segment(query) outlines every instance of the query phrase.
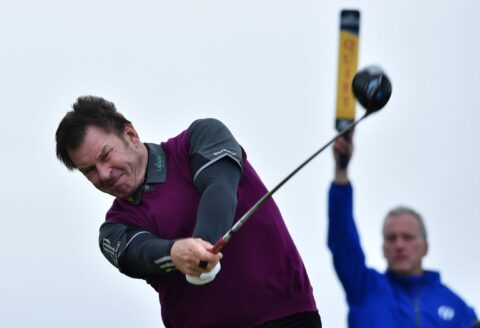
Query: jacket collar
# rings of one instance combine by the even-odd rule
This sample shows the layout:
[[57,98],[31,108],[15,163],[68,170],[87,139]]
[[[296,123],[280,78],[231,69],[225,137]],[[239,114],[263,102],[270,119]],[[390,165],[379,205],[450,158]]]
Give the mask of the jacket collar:
[[137,205],[140,203],[142,194],[144,192],[149,192],[153,190],[152,185],[161,183],[165,182],[167,174],[166,159],[165,153],[163,149],[160,144],[144,143],[148,151],[148,161],[145,175],[145,179],[141,186],[129,197],[126,199],[129,203]]
[[386,274],[389,279],[393,282],[401,285],[408,286],[419,285],[417,284],[426,283],[431,284],[436,282],[440,282],[440,273],[435,271],[431,271],[425,270],[422,274],[418,275],[407,276],[399,275],[390,270],[387,270]]

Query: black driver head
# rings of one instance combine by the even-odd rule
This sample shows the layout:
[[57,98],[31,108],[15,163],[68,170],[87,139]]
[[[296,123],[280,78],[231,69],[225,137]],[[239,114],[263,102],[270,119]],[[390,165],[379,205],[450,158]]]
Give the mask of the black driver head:
[[355,96],[358,101],[366,110],[368,114],[375,112],[384,107],[390,98],[392,91],[392,86],[388,77],[378,66],[370,66],[356,73],[352,82],[352,89]]

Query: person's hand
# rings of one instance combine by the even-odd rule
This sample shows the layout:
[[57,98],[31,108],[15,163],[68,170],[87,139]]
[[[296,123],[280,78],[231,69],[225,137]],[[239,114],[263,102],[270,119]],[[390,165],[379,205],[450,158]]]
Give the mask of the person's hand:
[[353,153],[353,134],[354,133],[350,132],[345,135],[339,138],[337,138],[333,146],[333,150],[335,162],[335,183],[340,184],[344,184],[348,183],[348,178],[347,171],[348,165]]
[[[209,251],[214,246],[208,242],[198,238],[188,238],[175,241],[172,247],[170,255],[173,263],[179,271],[187,275],[195,276],[199,276],[203,273],[209,272],[216,266],[218,262],[223,256],[222,253],[214,254]],[[205,267],[199,267],[200,261],[205,261],[208,265]]]
[[340,166],[340,157],[343,156],[346,158],[348,165],[348,162],[351,158],[353,151],[353,134],[354,133],[350,132],[343,136],[336,139],[335,143],[334,141],[333,149],[335,161],[337,166]]

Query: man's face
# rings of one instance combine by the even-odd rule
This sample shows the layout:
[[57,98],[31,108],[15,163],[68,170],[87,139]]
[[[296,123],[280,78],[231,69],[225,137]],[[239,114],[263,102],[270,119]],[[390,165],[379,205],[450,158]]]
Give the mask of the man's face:
[[75,150],[69,150],[69,155],[71,159],[76,166],[96,188],[104,192],[117,197],[125,198],[132,194],[141,184],[144,178],[146,168],[147,158],[145,147],[140,141],[136,132],[131,125],[127,125],[121,138],[114,133],[107,133],[102,129],[95,126],[88,126],[83,143]]
[[388,217],[384,226],[384,241],[383,248],[384,256],[387,260],[389,269],[398,274],[403,275],[418,275],[422,273],[422,258],[426,255],[428,248],[427,242],[422,235],[419,222],[413,215],[405,213],[406,214],[398,214]]

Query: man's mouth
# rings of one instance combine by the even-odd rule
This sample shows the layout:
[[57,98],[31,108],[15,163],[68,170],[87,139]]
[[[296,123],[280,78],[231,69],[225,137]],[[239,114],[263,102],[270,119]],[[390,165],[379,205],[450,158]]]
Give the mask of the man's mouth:
[[114,190],[118,189],[118,188],[121,183],[121,179],[123,175],[123,173],[121,173],[119,174],[114,176],[109,179],[105,185],[106,189],[110,190]]
[[113,188],[115,189],[119,189],[123,182],[123,179],[122,178],[124,174],[122,174],[124,173],[120,174],[112,185]]
[[405,255],[397,255],[399,256],[395,256],[394,259],[394,260],[398,262],[403,261],[407,259],[407,256]]

